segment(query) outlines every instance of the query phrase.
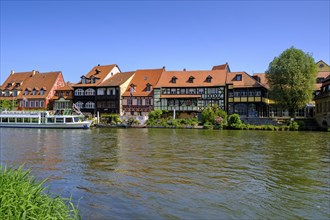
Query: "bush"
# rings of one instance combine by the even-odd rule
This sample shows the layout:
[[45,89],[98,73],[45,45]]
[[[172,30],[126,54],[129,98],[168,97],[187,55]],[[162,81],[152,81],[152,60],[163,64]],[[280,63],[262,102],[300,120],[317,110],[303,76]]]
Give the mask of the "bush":
[[71,202],[70,199],[65,199],[58,196],[53,197],[44,193],[45,189],[41,185],[46,181],[38,182],[31,176],[29,170],[23,172],[23,165],[17,169],[9,168],[0,166],[0,206],[0,219],[80,219],[78,211]]
[[243,128],[243,124],[238,114],[233,114],[229,116],[228,120],[228,124],[229,128],[236,129],[241,129]]
[[294,121],[289,125],[289,129],[295,131],[297,131],[299,128],[299,124],[295,121]]

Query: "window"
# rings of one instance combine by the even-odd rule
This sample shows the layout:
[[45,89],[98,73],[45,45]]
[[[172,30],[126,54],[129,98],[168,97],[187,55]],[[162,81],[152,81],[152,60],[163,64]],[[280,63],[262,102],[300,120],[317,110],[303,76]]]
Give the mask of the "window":
[[146,91],[151,91],[151,85],[152,84],[148,83],[146,85]]
[[131,106],[132,104],[132,100],[131,99],[127,99],[127,105]]
[[81,77],[82,84],[86,84],[86,77],[84,76]]
[[2,90],[0,90],[0,98],[2,95]]
[[84,102],[78,101],[79,102],[75,103],[76,104],[74,105],[80,109],[82,109],[84,104],[82,103]]
[[85,108],[90,109],[94,109],[95,107],[95,103],[91,101],[89,101],[85,104]]
[[10,94],[9,90],[6,90],[5,92],[5,96],[9,96]]
[[97,89],[97,95],[104,95],[105,93],[105,88],[101,88]]
[[172,94],[176,94],[176,89],[174,88],[172,88],[170,93]]
[[208,94],[216,94],[217,93],[216,88],[208,88]]
[[318,76],[317,81],[318,84],[323,83],[324,79],[324,77],[319,77]]
[[196,93],[196,89],[194,88],[189,88],[188,91],[189,94],[195,94]]
[[39,106],[39,101],[35,101],[35,107],[38,108]]
[[242,81],[242,75],[241,74],[237,74],[235,78],[236,81]]
[[[150,99],[145,99],[145,105],[147,105],[147,106],[150,105]],[[329,103],[330,104],[330,103]],[[330,106],[330,105],[329,105]]]
[[16,97],[18,95],[18,91],[16,90],[13,91],[13,96]]
[[76,90],[75,91],[75,96],[83,96],[84,94],[84,90],[82,89],[78,89]]
[[176,83],[177,77],[173,76],[171,80],[172,83]]
[[34,101],[30,101],[30,107],[32,108],[36,106],[34,104],[36,103]]
[[137,105],[140,106],[142,105],[142,99],[137,99]]
[[250,97],[256,96],[255,95],[255,91],[249,91],[248,93]]
[[36,95],[37,94],[37,90],[35,89],[32,90],[32,95]]
[[209,75],[208,75],[205,81],[209,83],[211,83],[213,77]]
[[255,95],[257,96],[261,96],[261,91],[256,91]]
[[196,77],[190,76],[188,80],[189,83],[193,83],[195,78]]
[[40,102],[40,107],[44,107],[44,101],[42,99]]
[[45,91],[43,88],[41,89],[40,90],[40,95],[44,95]]
[[89,88],[85,91],[85,95],[87,96],[91,96],[95,95],[95,90],[91,88]]

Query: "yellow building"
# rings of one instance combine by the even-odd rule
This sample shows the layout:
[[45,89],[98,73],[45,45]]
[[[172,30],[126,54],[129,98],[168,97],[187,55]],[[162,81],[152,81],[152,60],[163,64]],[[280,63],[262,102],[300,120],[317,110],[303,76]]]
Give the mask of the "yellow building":
[[316,106],[316,113],[315,117],[319,125],[323,128],[329,128],[330,126],[330,74],[323,82],[319,92],[314,98]]

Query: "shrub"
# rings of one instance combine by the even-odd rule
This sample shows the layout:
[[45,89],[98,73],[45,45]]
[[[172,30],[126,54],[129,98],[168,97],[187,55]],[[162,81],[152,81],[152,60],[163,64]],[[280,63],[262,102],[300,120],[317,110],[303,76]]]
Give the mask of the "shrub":
[[212,123],[208,122],[206,122],[205,124],[204,122],[203,128],[206,129],[213,129],[213,127],[214,127]]
[[241,129],[243,126],[243,124],[238,114],[233,114],[229,116],[228,120],[228,124],[229,128],[236,129]]
[[80,219],[78,211],[71,202],[70,199],[66,199],[55,196],[47,195],[44,191],[46,190],[41,185],[46,181],[38,182],[31,176],[29,170],[23,172],[23,165],[17,169],[8,168],[0,166],[0,215],[0,219]]
[[289,125],[289,129],[295,131],[299,129],[299,124],[295,121],[294,121]]

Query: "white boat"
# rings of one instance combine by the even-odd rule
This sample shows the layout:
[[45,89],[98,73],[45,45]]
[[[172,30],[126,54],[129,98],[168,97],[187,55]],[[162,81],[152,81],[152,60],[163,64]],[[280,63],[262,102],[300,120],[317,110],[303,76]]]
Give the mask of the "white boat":
[[86,129],[90,127],[92,122],[85,119],[84,115],[80,114],[62,113],[63,114],[57,113],[53,114],[49,111],[0,111],[0,127],[17,128],[54,128],[67,129],[65,128],[72,129]]

